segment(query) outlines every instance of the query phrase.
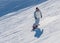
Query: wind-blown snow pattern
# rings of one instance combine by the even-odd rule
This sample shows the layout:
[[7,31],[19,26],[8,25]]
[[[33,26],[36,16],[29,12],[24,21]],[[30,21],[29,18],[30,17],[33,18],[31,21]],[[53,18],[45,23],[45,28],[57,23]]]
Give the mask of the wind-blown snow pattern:
[[[32,7],[28,9],[26,7],[27,10],[20,11],[20,10],[6,15],[2,17],[0,17],[0,43],[60,43],[60,0],[49,0],[45,2],[40,4]],[[33,14],[35,10],[36,6],[38,6],[41,11],[42,11],[43,17],[40,22],[40,26],[39,27],[41,31],[43,28],[43,34],[38,38],[34,37],[35,33],[34,31],[30,31],[32,30],[32,26],[34,22],[34,19]],[[12,14],[13,14],[13,15],[12,16]]]

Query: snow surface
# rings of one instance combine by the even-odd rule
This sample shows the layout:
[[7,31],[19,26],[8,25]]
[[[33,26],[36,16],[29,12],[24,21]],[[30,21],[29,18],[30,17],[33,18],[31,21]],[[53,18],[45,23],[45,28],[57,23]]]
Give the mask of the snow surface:
[[[2,17],[0,17],[0,43],[60,43],[60,0],[49,0],[45,2],[41,4],[40,4],[28,9],[21,12],[20,10],[6,15]],[[43,18],[41,19],[39,28],[42,30],[43,29],[44,30],[42,35],[38,38],[34,37],[35,33],[34,31],[30,31],[32,30],[32,26],[34,22],[34,19],[33,14],[35,10],[36,6],[37,6],[41,9],[43,16]],[[12,16],[12,14],[13,14],[13,15]]]

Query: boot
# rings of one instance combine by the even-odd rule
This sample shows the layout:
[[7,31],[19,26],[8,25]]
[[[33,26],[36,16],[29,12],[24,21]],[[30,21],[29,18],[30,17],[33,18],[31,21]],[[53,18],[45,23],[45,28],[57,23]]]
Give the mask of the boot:
[[37,30],[38,25],[34,25],[36,26],[33,26],[33,32],[36,28]]

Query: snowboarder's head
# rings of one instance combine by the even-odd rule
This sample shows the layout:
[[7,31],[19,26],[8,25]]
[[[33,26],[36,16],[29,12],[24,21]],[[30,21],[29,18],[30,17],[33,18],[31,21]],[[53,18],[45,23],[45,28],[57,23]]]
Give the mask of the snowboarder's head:
[[39,11],[39,9],[40,8],[36,7],[36,11]]

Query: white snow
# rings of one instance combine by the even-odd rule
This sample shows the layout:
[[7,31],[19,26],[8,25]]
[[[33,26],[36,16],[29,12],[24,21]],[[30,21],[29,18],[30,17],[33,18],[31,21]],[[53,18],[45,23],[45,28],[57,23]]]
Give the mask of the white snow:
[[[20,10],[16,12],[11,13],[2,17],[0,17],[0,43],[60,43],[60,0],[49,0],[41,4],[35,6],[30,8],[27,8],[27,10],[20,11]],[[43,18],[41,19],[39,28],[42,30],[43,29],[44,30],[43,33],[40,38],[38,38],[34,37],[35,32],[30,31],[32,30],[32,26],[34,22],[33,12],[34,14],[35,8],[37,6],[41,9],[43,16]],[[12,16],[12,14],[13,14],[13,15]]]

